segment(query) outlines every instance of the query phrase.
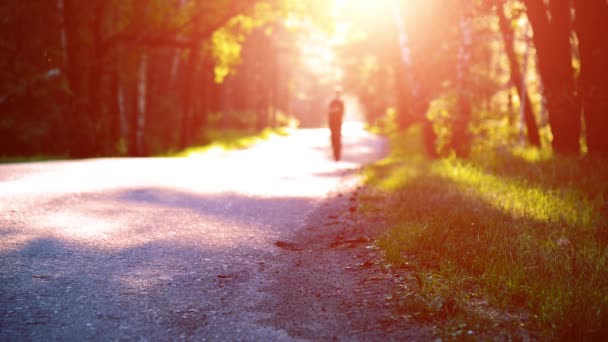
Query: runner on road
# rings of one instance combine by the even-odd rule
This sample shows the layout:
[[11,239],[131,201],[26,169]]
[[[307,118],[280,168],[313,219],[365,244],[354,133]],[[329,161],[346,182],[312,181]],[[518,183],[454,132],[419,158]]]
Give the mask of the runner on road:
[[334,159],[337,161],[339,161],[341,157],[341,128],[343,119],[344,111],[344,104],[340,97],[341,93],[337,90],[334,99],[330,102],[328,120],[331,133],[331,142],[333,151]]

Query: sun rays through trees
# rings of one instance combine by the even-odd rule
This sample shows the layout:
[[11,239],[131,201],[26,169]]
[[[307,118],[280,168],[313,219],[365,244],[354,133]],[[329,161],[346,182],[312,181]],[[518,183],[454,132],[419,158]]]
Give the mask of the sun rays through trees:
[[218,116],[220,128],[262,128],[280,125],[282,118],[293,117],[308,127],[323,124],[327,99],[337,86],[358,99],[370,124],[376,125],[392,112],[401,129],[419,121],[425,124],[427,151],[433,155],[455,153],[463,157],[479,145],[531,144],[565,154],[607,155],[607,147],[602,135],[606,128],[606,60],[608,45],[602,29],[608,21],[608,5],[601,0],[568,2],[435,0],[422,2],[407,0],[364,1],[360,0],[310,1],[276,0],[218,1],[175,0],[88,1],[59,0],[42,3],[4,2],[0,9],[4,34],[0,102],[3,155],[56,154],[76,157],[102,155],[147,155],[177,148],[185,148],[200,140]]

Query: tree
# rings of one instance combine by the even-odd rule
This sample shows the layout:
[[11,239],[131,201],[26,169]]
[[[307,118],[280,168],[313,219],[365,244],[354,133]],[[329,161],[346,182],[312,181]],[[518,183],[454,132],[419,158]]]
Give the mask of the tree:
[[457,106],[450,146],[454,149],[457,156],[464,157],[468,156],[471,140],[471,136],[468,126],[472,116],[471,93],[471,76],[470,67],[472,56],[473,41],[472,12],[470,5],[462,2],[459,21],[460,35],[460,39],[458,51],[457,78]]
[[46,149],[52,153],[61,153],[70,142],[64,134],[66,124],[70,118],[65,111],[65,100],[68,96],[64,81],[65,73],[60,29],[62,25],[62,8],[58,8],[57,2],[27,2],[12,0],[3,2],[0,6],[0,16],[5,19],[0,23],[0,28],[2,32],[0,62],[0,154],[34,154]]
[[419,3],[408,11],[398,8],[396,14],[398,51],[395,71],[395,85],[397,93],[397,124],[402,129],[414,123],[423,122],[424,144],[428,153],[433,156],[437,156],[436,135],[432,122],[427,116],[432,100],[438,96],[443,90],[441,85],[450,69],[449,65],[457,65],[456,60],[446,63],[444,59],[456,55],[447,53],[435,54],[437,50],[454,48],[447,42],[452,40],[450,26],[454,23],[449,20],[436,21],[432,19],[439,14],[436,1],[430,1],[423,3]]
[[544,1],[536,0],[525,0],[528,16],[534,31],[533,39],[537,53],[539,73],[542,79],[545,97],[549,114],[549,120],[553,135],[552,146],[556,152],[566,154],[578,154],[580,150],[579,142],[581,127],[581,118],[576,91],[574,72],[572,65],[572,49],[570,41],[572,29],[570,1],[551,1],[546,5]]
[[0,56],[2,75],[0,83],[0,105],[3,115],[0,125],[2,136],[13,149],[2,147],[2,154],[64,153],[74,157],[84,157],[117,153],[117,148],[132,155],[145,155],[151,147],[155,151],[189,145],[203,126],[214,99],[211,95],[219,81],[212,76],[214,72],[229,70],[235,67],[237,58],[225,63],[214,52],[219,49],[212,38],[222,28],[232,25],[231,32],[243,38],[252,28],[278,18],[287,7],[292,5],[290,1],[238,0],[221,0],[210,2],[194,0],[93,0],[89,1],[59,0],[52,2],[23,2],[10,0],[0,5],[0,13],[5,20],[0,24],[7,34],[1,45],[7,51]]
[[527,130],[527,136],[530,143],[535,146],[540,147],[540,137],[536,120],[533,111],[530,96],[526,96],[528,91],[524,85],[524,75],[520,71],[519,63],[517,61],[517,57],[513,45],[514,37],[514,33],[505,14],[505,7],[502,1],[498,0],[494,0],[496,14],[498,18],[500,30],[505,47],[505,51],[509,61],[509,66],[511,81],[515,86],[518,94],[524,94],[524,96],[520,96],[520,101],[523,101],[524,111],[524,118]]
[[574,7],[576,11],[575,27],[580,57],[581,70],[578,80],[578,90],[581,95],[581,102],[584,115],[587,146],[591,155],[608,157],[608,140],[605,135],[608,130],[608,37],[606,33],[608,29],[608,2],[600,0],[574,0]]

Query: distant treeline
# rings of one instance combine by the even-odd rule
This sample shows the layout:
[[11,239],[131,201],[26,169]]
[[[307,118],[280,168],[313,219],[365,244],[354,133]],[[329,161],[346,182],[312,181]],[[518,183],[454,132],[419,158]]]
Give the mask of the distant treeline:
[[[608,3],[604,0],[551,1],[532,0],[517,1],[487,0],[483,1],[447,0],[433,0],[422,2],[400,2],[402,10],[397,20],[402,63],[395,83],[399,90],[398,111],[401,126],[406,126],[413,121],[419,121],[425,114],[432,120],[427,132],[428,145],[436,144],[440,135],[443,145],[459,155],[467,155],[473,140],[495,138],[496,131],[493,127],[521,125],[520,133],[530,144],[538,146],[546,140],[556,153],[576,155],[586,151],[591,155],[608,156],[608,140],[603,136],[608,130],[608,62]],[[445,135],[446,122],[450,128]],[[431,146],[430,150],[435,152],[437,146]],[[504,121],[510,115],[512,119]]]
[[22,1],[9,0],[0,5],[0,28],[2,32],[0,63],[0,155],[60,154],[75,157],[124,154],[139,156],[186,147],[204,138],[205,128],[237,128],[260,129],[276,125],[280,117],[289,114],[288,67],[298,62],[285,63],[287,59],[294,59],[287,45],[280,52],[275,42],[289,34],[276,19],[285,8],[271,2],[260,1],[124,0],[89,0]]
[[608,3],[604,0],[547,1],[535,0],[490,0],[366,1],[226,0],[208,1],[186,0],[74,0],[34,1],[6,0],[0,6],[0,49],[0,155],[60,154],[75,157],[124,154],[139,156],[180,149],[205,140],[205,130],[221,128],[260,129],[277,124],[284,116],[294,116],[307,125],[322,123],[327,97],[338,84],[359,100],[370,124],[383,124],[394,120],[401,129],[415,123],[423,123],[427,151],[436,155],[453,153],[465,157],[475,146],[525,143],[551,149],[560,154],[608,156],[608,140],[602,136],[608,129]]

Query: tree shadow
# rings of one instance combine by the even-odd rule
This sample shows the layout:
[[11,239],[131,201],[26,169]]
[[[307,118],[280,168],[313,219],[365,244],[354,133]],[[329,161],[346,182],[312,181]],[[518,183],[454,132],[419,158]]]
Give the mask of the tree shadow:
[[314,207],[310,198],[265,198],[235,194],[219,194],[206,196],[160,188],[136,188],[102,195],[80,194],[78,204],[65,205],[70,196],[57,199],[47,205],[66,207],[65,216],[69,218],[72,209],[89,218],[84,224],[116,218],[115,230],[107,230],[104,234],[82,235],[78,229],[88,232],[85,227],[70,227],[70,234],[63,232],[60,224],[47,227],[23,245],[0,254],[0,340],[112,340],[131,339],[137,336],[162,340],[181,338],[196,339],[215,334],[233,336],[237,330],[243,339],[251,324],[245,318],[253,308],[259,293],[256,287],[264,273],[264,265],[275,253],[274,241],[291,236]]
[[606,191],[605,186],[608,182],[608,164],[607,159],[586,157],[584,158],[560,156],[556,158],[537,160],[529,160],[522,156],[506,152],[497,152],[489,164],[482,159],[478,161],[473,158],[472,162],[487,172],[502,177],[506,177],[516,180],[521,180],[541,186],[546,189],[562,189],[575,187],[592,197]]
[[[221,314],[236,308],[223,303],[240,292],[247,292],[246,283],[251,274],[245,269],[226,269],[210,260],[218,258],[217,253],[198,248],[178,246],[170,242],[159,241],[136,247],[110,251],[74,244],[55,238],[39,238],[31,241],[20,250],[2,254],[4,276],[0,280],[0,339],[55,340],[110,340],[131,339],[137,336],[166,340],[182,337],[191,338],[197,334],[205,334],[212,312]],[[258,265],[248,265],[253,269]]]
[[[537,197],[546,199],[546,203],[569,204],[568,199],[550,191],[543,192],[535,183],[528,188],[514,189],[513,180],[509,175],[480,171],[482,183],[473,182],[465,170],[458,170],[453,178],[422,171],[385,195],[379,205],[379,211],[389,215],[394,229],[380,242],[388,260],[418,276],[409,278],[408,286],[419,289],[415,296],[402,293],[398,302],[404,312],[421,311],[420,304],[424,308],[420,316],[432,321],[439,317],[460,319],[456,313],[467,312],[466,316],[484,318],[490,326],[500,319],[499,332],[508,336],[521,333],[522,327],[537,329],[542,322],[541,318],[530,321],[525,317],[539,314],[539,309],[558,302],[556,298],[563,295],[566,303],[576,303],[558,310],[564,310],[563,322],[555,322],[563,330],[572,321],[572,331],[586,327],[605,329],[605,323],[587,324],[596,312],[606,306],[595,294],[603,291],[608,284],[604,278],[598,277],[597,266],[603,263],[601,253],[591,258],[589,250],[602,248],[595,243],[594,230],[580,220],[569,223],[569,210],[554,210],[551,216],[539,215],[529,200]],[[516,198],[500,198],[504,195],[490,184],[482,184],[485,177],[508,184],[506,189],[514,191],[516,195],[529,196],[523,206],[517,206]],[[458,307],[433,306],[432,298],[440,298]],[[471,293],[484,293],[484,305],[480,304]],[[573,290],[571,283],[582,284]],[[433,281],[428,281],[425,275],[432,275]],[[545,206],[543,202],[534,204],[539,207]],[[498,306],[506,309],[497,311]],[[508,314],[509,309],[516,315]]]

